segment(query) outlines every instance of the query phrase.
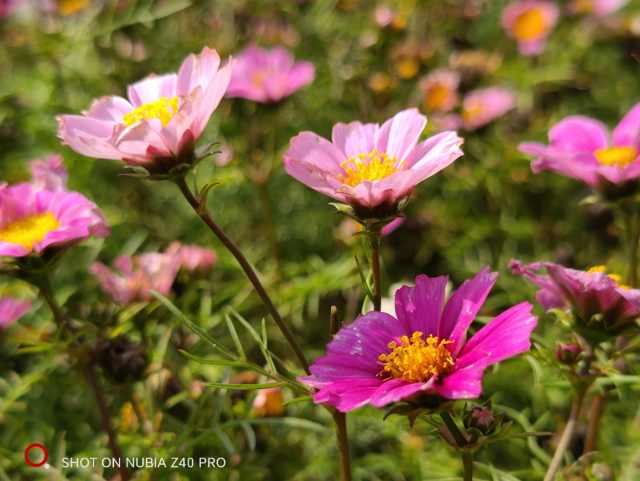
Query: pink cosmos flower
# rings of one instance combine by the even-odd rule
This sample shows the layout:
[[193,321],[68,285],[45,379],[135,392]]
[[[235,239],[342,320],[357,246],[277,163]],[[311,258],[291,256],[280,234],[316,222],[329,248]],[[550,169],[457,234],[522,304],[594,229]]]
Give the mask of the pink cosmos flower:
[[0,18],[6,17],[12,14],[22,0],[0,0]]
[[432,112],[447,112],[454,108],[458,102],[458,95],[457,91],[460,81],[460,75],[455,71],[443,68],[434,70],[420,82],[419,87],[423,93],[424,97],[423,103],[426,110]]
[[311,368],[311,375],[301,380],[318,389],[313,399],[318,403],[327,403],[344,412],[369,404],[379,407],[422,393],[436,395],[448,399],[463,399],[476,398],[481,394],[483,373],[488,366],[529,350],[531,333],[537,321],[531,313],[532,305],[525,301],[501,313],[468,340],[466,334],[498,276],[486,268],[462,284],[446,302],[445,293],[448,280],[446,276],[430,278],[425,275],[417,276],[415,287],[403,286],[395,294],[396,317],[382,312],[370,312],[358,318],[351,324],[341,329],[327,347],[327,354],[315,361]]
[[60,247],[73,244],[92,236],[105,237],[110,233],[97,206],[79,193],[62,191],[54,192],[42,189],[29,183],[22,183],[11,186],[0,186],[0,256],[21,257],[33,254],[38,255],[48,248]]
[[65,191],[67,187],[68,174],[60,155],[51,155],[41,160],[34,160],[29,163],[32,177],[31,183],[37,187],[54,192],[59,191]]
[[598,17],[606,16],[618,10],[627,4],[629,0],[573,0],[569,5],[569,12],[581,14],[589,14]]
[[531,169],[537,173],[544,170],[551,170],[582,181],[594,188],[601,188],[611,184],[619,184],[635,181],[640,177],[640,102],[626,114],[614,130],[611,136],[605,126],[597,120],[582,116],[569,116],[552,127],[549,132],[549,145],[531,142],[520,144],[519,151],[535,157]]
[[[523,276],[540,288],[536,295],[537,300],[545,310],[571,308],[583,322],[590,323],[595,316],[607,327],[618,327],[640,316],[640,290],[631,288],[622,284],[618,275],[607,273],[605,266],[596,266],[586,271],[575,270],[561,265],[549,262],[538,262],[526,264],[516,260],[512,260],[509,265],[514,274]],[[546,269],[547,275],[541,275],[536,272]]]
[[238,97],[262,103],[277,102],[312,82],[315,76],[315,68],[311,62],[296,62],[293,56],[283,47],[277,47],[269,51],[258,47],[254,45],[250,45],[241,52],[234,61],[232,78],[227,93],[228,97]]
[[338,123],[333,128],[331,142],[311,132],[302,132],[292,139],[288,150],[284,156],[284,163],[287,173],[309,187],[341,202],[351,204],[357,210],[371,211],[380,207],[391,213],[395,212],[398,202],[408,196],[416,185],[448,166],[463,153],[460,148],[463,141],[454,131],[442,132],[418,144],[419,137],[426,124],[426,117],[418,113],[417,109],[409,109],[398,113],[381,125],[369,123],[353,122],[348,124]]
[[220,59],[216,51],[205,47],[200,54],[188,56],[182,64],[177,74],[153,75],[128,87],[128,100],[121,97],[104,97],[95,101],[83,115],[63,115],[58,118],[60,138],[76,152],[91,157],[120,160],[129,165],[145,167],[150,172],[166,172],[177,165],[191,162],[195,142],[200,136],[227,89],[231,74],[231,62],[220,68]]
[[170,253],[163,253],[151,252],[136,256],[119,256],[114,263],[115,271],[109,268],[100,262],[96,262],[91,266],[90,270],[96,277],[100,283],[103,290],[113,298],[117,303],[126,304],[138,301],[148,301],[153,298],[149,290],[154,290],[163,295],[168,295],[180,267],[181,261],[179,257]]
[[503,116],[507,112],[515,107],[516,99],[512,91],[498,87],[488,87],[490,88],[479,89],[468,93],[463,100],[462,113],[462,126],[467,130],[474,130],[484,126],[496,119]]
[[181,268],[191,271],[205,271],[210,269],[215,264],[217,257],[215,251],[201,247],[197,245],[186,245],[176,241],[169,246],[166,251],[167,254],[177,256]]
[[31,309],[31,302],[26,300],[19,300],[11,298],[2,298],[0,301],[0,330],[7,328],[20,318]]
[[507,34],[517,42],[519,51],[523,55],[536,55],[541,53],[546,45],[547,37],[557,22],[559,15],[559,10],[553,1],[539,0],[519,0],[508,5],[504,10],[502,16],[502,24]]

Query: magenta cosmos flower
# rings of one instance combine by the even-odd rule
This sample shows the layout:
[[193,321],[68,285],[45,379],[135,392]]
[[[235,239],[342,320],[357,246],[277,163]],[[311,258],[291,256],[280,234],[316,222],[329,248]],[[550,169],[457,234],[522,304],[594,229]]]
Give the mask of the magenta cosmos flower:
[[423,103],[426,110],[430,112],[447,112],[454,108],[458,102],[458,95],[457,91],[460,81],[460,75],[455,71],[448,69],[437,69],[432,72],[421,81],[419,87],[423,93],[424,97]]
[[68,173],[64,165],[62,157],[58,155],[51,155],[43,159],[34,160],[29,163],[32,179],[31,183],[37,187],[51,191],[65,191],[67,188]]
[[530,349],[530,335],[536,324],[536,319],[531,313],[532,305],[524,302],[508,309],[496,317],[467,341],[466,334],[498,276],[485,268],[474,277],[463,283],[446,302],[445,293],[448,280],[446,276],[430,278],[425,275],[417,276],[415,287],[404,286],[395,293],[396,317],[380,312],[370,312],[358,318],[351,324],[341,329],[327,347],[327,354],[317,360],[311,367],[311,375],[301,380],[318,389],[314,397],[315,402],[330,404],[344,412],[369,404],[378,407],[423,393],[435,395],[448,399],[461,399],[476,398],[481,394],[483,372],[489,366]]
[[29,311],[31,308],[31,302],[26,300],[19,300],[11,298],[2,298],[0,301],[0,330],[7,328]]
[[24,183],[11,186],[0,186],[0,256],[21,257],[32,254],[40,255],[45,249],[70,245],[92,236],[105,237],[110,234],[103,217],[96,205],[79,193],[62,191],[54,192],[45,190],[33,184]]
[[[513,273],[525,277],[540,288],[536,295],[537,300],[545,310],[571,308],[584,323],[589,323],[596,319],[606,327],[616,328],[625,325],[640,315],[640,290],[631,288],[622,284],[620,276],[606,272],[605,266],[596,266],[586,271],[572,269],[550,262],[537,262],[529,264],[524,264],[516,260],[512,260],[509,265]],[[537,274],[541,270],[546,270],[547,275]]]
[[585,14],[589,14],[598,17],[606,16],[618,10],[627,4],[629,0],[573,0],[569,5],[569,9],[572,13]]
[[582,116],[569,116],[552,127],[549,132],[549,145],[531,142],[519,144],[520,151],[535,158],[532,164],[532,170],[537,173],[544,170],[551,170],[582,181],[594,188],[603,188],[610,184],[621,184],[636,180],[640,175],[640,103],[634,106],[624,117],[614,130],[611,136],[605,126],[597,120]]
[[192,54],[185,59],[177,74],[153,75],[130,86],[128,90],[128,99],[116,96],[97,99],[83,115],[63,115],[58,117],[60,138],[76,152],[90,157],[120,160],[129,165],[145,167],[148,171],[165,173],[176,165],[192,162],[194,145],[226,91],[231,76],[231,62],[220,68],[220,59],[216,51],[205,47],[199,55]]
[[246,48],[235,58],[231,80],[227,93],[228,97],[238,97],[262,103],[276,102],[290,95],[296,91],[312,82],[315,76],[315,67],[309,62],[296,62],[293,56],[283,47],[277,47],[271,50],[263,49],[251,44]]
[[496,87],[490,87],[469,92],[464,98],[462,108],[462,125],[465,130],[474,130],[484,126],[506,114],[507,112],[515,107],[516,99],[512,91],[504,88]]
[[109,268],[100,262],[95,262],[90,269],[91,273],[95,275],[104,291],[112,297],[117,303],[126,304],[138,301],[148,301],[153,298],[150,291],[154,290],[163,295],[168,295],[180,267],[180,258],[172,253],[151,252],[135,256],[119,256],[114,263],[115,271]]
[[368,215],[372,210],[380,208],[387,213],[394,214],[399,201],[407,197],[416,185],[448,166],[463,153],[460,148],[463,141],[454,131],[442,132],[418,144],[419,138],[426,124],[426,118],[415,109],[409,109],[398,113],[381,125],[361,122],[339,123],[333,127],[331,142],[311,132],[302,132],[292,139],[288,150],[284,156],[284,165],[288,174],[313,189],[346,204],[350,204],[359,211]]
[[548,35],[554,27],[558,19],[559,14],[559,10],[553,1],[537,0],[523,0],[511,3],[504,10],[502,16],[502,24],[507,34],[517,42],[520,53],[524,55],[536,55],[542,52],[545,48]]
[[169,246],[166,251],[167,254],[177,256],[180,267],[188,271],[205,271],[210,269],[215,264],[217,257],[215,251],[196,245],[187,245],[176,241]]

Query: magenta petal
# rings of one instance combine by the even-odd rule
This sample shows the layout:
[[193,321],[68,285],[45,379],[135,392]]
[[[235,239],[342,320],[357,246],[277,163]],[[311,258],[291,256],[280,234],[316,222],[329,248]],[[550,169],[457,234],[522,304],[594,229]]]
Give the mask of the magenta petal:
[[640,147],[640,102],[632,107],[629,111],[623,118],[613,132],[612,136],[613,144],[617,146],[632,146],[638,148]]
[[605,126],[600,122],[592,118],[581,116],[570,116],[561,121],[552,128],[549,132],[549,139],[551,144],[556,148],[569,153],[591,153],[600,148],[608,147],[608,132]]
[[371,396],[369,403],[376,407],[382,407],[386,405],[409,397],[419,392],[427,389],[433,385],[433,379],[426,383],[409,383],[401,379],[394,379],[383,382]]
[[483,373],[486,367],[485,363],[478,363],[467,366],[463,369],[455,370],[452,374],[446,375],[441,382],[434,385],[434,391],[441,396],[447,399],[473,399],[479,397],[482,392],[482,379]]
[[411,334],[416,331],[422,332],[425,338],[431,335],[438,336],[438,327],[444,303],[446,286],[448,281],[447,276],[442,276],[431,278],[425,275],[419,275],[416,279],[415,287],[403,286],[396,292],[395,301],[396,315],[403,324],[407,333]]
[[[493,286],[497,278],[497,273],[490,272],[489,268],[485,267],[472,278],[465,281],[452,295],[448,301],[444,309],[439,327],[437,336],[442,339],[450,338],[454,332],[457,337],[457,341],[461,340],[464,336],[468,327],[475,317],[482,306]],[[458,323],[462,324],[458,327]]]

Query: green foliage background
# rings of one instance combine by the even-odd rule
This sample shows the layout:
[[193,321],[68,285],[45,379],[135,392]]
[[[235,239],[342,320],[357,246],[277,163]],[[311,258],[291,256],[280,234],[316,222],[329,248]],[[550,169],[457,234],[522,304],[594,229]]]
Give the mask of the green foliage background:
[[[345,241],[337,234],[341,219],[322,197],[285,175],[280,159],[292,135],[307,129],[328,137],[333,123],[352,120],[381,121],[407,106],[421,106],[418,77],[451,62],[457,52],[475,50],[497,55],[501,62],[490,72],[465,74],[462,89],[498,85],[513,88],[518,97],[518,109],[479,131],[463,133],[465,157],[418,188],[408,208],[406,223],[383,243],[385,286],[410,280],[417,274],[449,274],[456,285],[486,264],[502,273],[483,314],[488,316],[513,303],[533,297],[533,288],[506,272],[510,258],[553,260],[580,267],[606,263],[625,271],[621,229],[608,209],[579,204],[590,192],[580,183],[549,173],[534,176],[516,146],[523,140],[544,140],[549,127],[566,115],[584,113],[612,125],[639,99],[640,41],[632,26],[640,21],[640,5],[634,0],[616,16],[600,23],[582,16],[563,16],[543,55],[534,59],[520,56],[499,25],[504,0],[397,1],[388,3],[407,18],[404,28],[380,28],[374,21],[375,2],[360,0],[274,1],[262,0],[94,0],[77,14],[68,17],[26,8],[0,21],[0,68],[0,177],[10,183],[28,179],[27,160],[61,152],[70,173],[70,187],[87,195],[103,209],[114,233],[102,243],[93,241],[68,251],[54,283],[59,297],[74,316],[86,320],[94,337],[113,337],[122,333],[145,343],[151,363],[143,379],[127,386],[106,382],[115,424],[122,425],[121,407],[133,397],[139,399],[151,426],[136,425],[120,428],[121,443],[128,456],[226,456],[232,466],[222,471],[140,471],[138,480],[336,480],[336,454],[329,414],[306,401],[287,405],[285,417],[257,418],[251,414],[252,391],[233,395],[207,386],[199,396],[192,392],[203,382],[227,382],[235,375],[232,369],[203,365],[187,360],[178,349],[209,357],[215,354],[210,345],[188,332],[160,302],[115,310],[86,269],[93,259],[111,262],[117,255],[163,248],[174,239],[216,247],[221,258],[210,277],[184,280],[171,298],[177,307],[227,349],[235,348],[228,326],[232,321],[248,358],[262,365],[259,346],[248,330],[228,313],[233,308],[259,332],[264,311],[232,258],[212,239],[172,186],[120,176],[118,163],[84,158],[61,145],[56,137],[56,114],[81,112],[95,97],[124,94],[127,85],[151,73],[173,72],[187,54],[209,45],[226,58],[253,41],[265,46],[284,44],[317,67],[316,81],[280,104],[268,107],[237,99],[224,100],[215,113],[203,138],[232,148],[233,160],[223,168],[210,161],[198,169],[199,180],[219,182],[210,197],[210,210],[257,266],[311,359],[321,354],[328,339],[328,311],[334,303],[348,322],[361,310],[362,294],[353,256],[360,250],[357,238]],[[63,456],[109,456],[92,400],[75,368],[52,335],[47,307],[36,305],[34,312],[0,337],[0,480],[76,480],[103,479],[87,471],[38,471],[24,467],[22,450],[30,442],[41,441],[50,447],[54,468]],[[459,462],[428,423],[419,420],[414,430],[399,416],[382,422],[382,413],[366,407],[349,417],[356,480],[459,480]],[[515,431],[557,431],[569,408],[568,386],[550,360],[554,343],[565,332],[541,313],[534,353],[500,365],[485,377],[485,395],[515,419]],[[637,364],[626,367],[614,384],[616,400],[607,407],[598,458],[612,466],[620,481],[640,480]],[[521,438],[498,443],[478,454],[478,479],[534,481],[542,478],[553,439]],[[267,322],[269,348],[295,370],[293,361],[279,333]],[[397,68],[404,55],[417,57],[418,74],[402,79]],[[274,173],[263,191],[251,178],[255,169],[271,163]],[[369,87],[374,74],[384,74],[390,86],[381,93]],[[168,396],[161,380],[170,373],[179,387]],[[5,292],[28,292],[28,288],[7,282]],[[278,240],[278,262],[273,259],[270,235]],[[274,222],[269,223],[264,208],[270,203]]]

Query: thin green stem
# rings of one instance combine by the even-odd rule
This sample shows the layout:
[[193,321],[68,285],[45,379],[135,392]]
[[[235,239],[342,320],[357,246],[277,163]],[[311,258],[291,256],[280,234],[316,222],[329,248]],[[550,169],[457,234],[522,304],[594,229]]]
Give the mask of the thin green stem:
[[350,453],[346,420],[346,414],[338,411],[334,410],[332,414],[336,428],[337,442],[340,458],[340,477],[341,481],[352,481],[351,468]]
[[380,250],[381,240],[379,231],[370,231],[369,236],[370,240],[372,257],[371,260],[371,264],[373,280],[373,303],[375,312],[381,310],[382,291],[381,282],[380,259]]
[[296,341],[294,335],[285,322],[263,286],[257,274],[245,256],[239,248],[227,235],[224,231],[212,218],[208,213],[206,205],[195,197],[188,186],[184,178],[180,177],[175,181],[182,194],[195,212],[234,257],[238,262],[271,316],[274,320],[295,354],[302,368],[309,374],[309,366],[302,350]]
[[572,439],[577,423],[581,408],[588,386],[580,386],[577,390],[572,403],[571,410],[561,437],[556,448],[554,455],[549,465],[543,481],[554,481],[556,474],[560,468],[566,451]]
[[627,217],[627,225],[629,244],[628,248],[629,258],[628,274],[627,279],[630,286],[637,287],[638,260],[638,251],[640,240],[640,217],[634,208],[630,207],[628,211],[625,213]]
[[583,453],[585,454],[589,452],[597,450],[597,444],[601,421],[604,411],[606,403],[606,399],[605,394],[596,393],[593,397],[590,406],[588,416],[587,433]]
[[467,449],[468,441],[455,422],[451,415],[447,411],[442,411],[440,416],[449,432],[455,441],[461,453],[463,464],[464,481],[473,481],[473,453]]

